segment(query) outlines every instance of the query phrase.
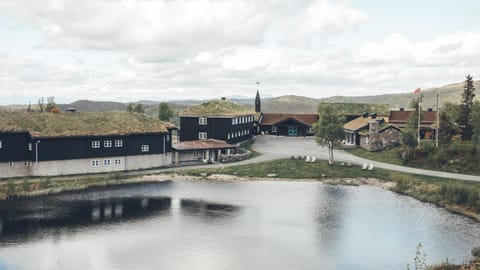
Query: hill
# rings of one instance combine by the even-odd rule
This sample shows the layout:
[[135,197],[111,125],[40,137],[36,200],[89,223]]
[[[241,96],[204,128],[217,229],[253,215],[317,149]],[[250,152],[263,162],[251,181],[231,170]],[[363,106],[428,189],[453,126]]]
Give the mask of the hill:
[[[391,108],[407,107],[415,96],[412,89],[412,93],[396,94],[391,94],[367,96],[337,96],[320,99],[320,102],[347,103],[387,104]],[[439,101],[440,107],[446,102],[450,102],[459,103],[461,100],[461,96],[463,91],[464,82],[455,83],[444,86],[421,90],[424,95],[423,107],[436,108],[436,94],[439,93],[440,95]],[[480,81],[475,81],[474,83],[477,93],[480,89]],[[479,99],[480,94],[477,95],[477,99]]]
[[126,104],[118,102],[100,101],[83,100],[79,100],[69,104],[58,104],[60,110],[63,111],[67,108],[75,108],[79,112],[95,112],[118,111],[126,111]]

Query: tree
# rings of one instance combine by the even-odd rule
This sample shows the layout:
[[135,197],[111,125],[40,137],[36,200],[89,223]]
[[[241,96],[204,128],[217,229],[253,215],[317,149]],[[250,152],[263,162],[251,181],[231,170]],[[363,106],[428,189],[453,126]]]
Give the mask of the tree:
[[143,104],[137,103],[134,107],[134,112],[140,113],[144,113],[145,111]]
[[133,111],[135,104],[133,103],[129,103],[126,108],[126,111],[129,112],[133,112]]
[[54,102],[54,97],[52,96],[48,97],[47,98],[47,104],[45,105],[45,109],[43,109],[47,112],[51,112],[56,111],[58,110],[55,100]]
[[448,116],[448,112],[444,110],[440,113],[439,118],[439,138],[438,136],[440,147],[441,145],[442,152],[446,145],[450,145],[452,138],[452,137],[455,133],[455,127],[454,125]]
[[319,118],[316,128],[316,139],[317,143],[327,146],[329,155],[329,163],[331,166],[334,162],[334,146],[340,143],[345,137],[345,132],[343,128],[344,118],[338,115],[333,106],[329,105],[323,105],[318,108]]
[[473,81],[473,77],[471,75],[467,75],[465,80],[461,103],[460,105],[458,118],[456,123],[459,125],[461,132],[462,140],[470,140],[472,135],[472,127],[469,121],[473,105],[473,100],[475,96],[475,89]]
[[165,121],[169,121],[173,116],[173,112],[168,103],[164,102],[163,102],[159,104],[159,111],[158,116],[159,120]]
[[44,103],[44,98],[42,97],[38,100],[38,104],[40,112],[44,112],[45,102]]
[[476,146],[480,141],[480,102],[476,101],[473,106],[469,121],[471,125],[472,129],[472,138],[471,136],[472,141]]

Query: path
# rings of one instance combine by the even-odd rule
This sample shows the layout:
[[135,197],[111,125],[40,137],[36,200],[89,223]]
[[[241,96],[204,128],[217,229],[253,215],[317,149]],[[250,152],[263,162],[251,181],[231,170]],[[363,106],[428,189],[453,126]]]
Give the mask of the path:
[[[318,145],[312,137],[287,137],[265,136],[258,136],[253,147],[254,150],[259,152],[263,155],[255,158],[233,163],[223,164],[200,165],[187,167],[177,167],[165,169],[149,170],[148,173],[159,173],[167,171],[179,171],[187,169],[206,168],[215,168],[251,164],[278,159],[287,159],[293,156],[314,156],[318,159],[323,160],[328,160],[328,152],[326,148]],[[451,173],[407,167],[369,160],[364,158],[358,157],[341,150],[334,150],[335,161],[346,162],[359,165],[366,163],[373,164],[375,168],[380,168],[395,171],[430,176],[442,177],[446,178],[462,180],[476,181],[480,182],[480,176]]]

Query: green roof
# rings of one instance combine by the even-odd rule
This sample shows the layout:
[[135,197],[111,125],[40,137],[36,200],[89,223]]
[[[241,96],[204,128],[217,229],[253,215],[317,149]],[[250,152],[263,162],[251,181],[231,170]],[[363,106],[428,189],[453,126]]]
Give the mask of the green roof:
[[210,101],[203,103],[199,105],[193,106],[187,109],[180,114],[183,116],[193,115],[196,116],[230,116],[250,114],[254,114],[253,110],[241,105],[234,103],[230,101],[222,100],[213,100],[215,101]]
[[89,136],[112,135],[123,135],[139,133],[148,133],[167,132],[169,128],[174,128],[173,124],[155,119],[142,114],[121,112],[84,112],[62,113],[46,113],[15,111],[10,111],[0,110],[0,131],[8,132],[19,131],[28,131],[33,137],[50,137]]

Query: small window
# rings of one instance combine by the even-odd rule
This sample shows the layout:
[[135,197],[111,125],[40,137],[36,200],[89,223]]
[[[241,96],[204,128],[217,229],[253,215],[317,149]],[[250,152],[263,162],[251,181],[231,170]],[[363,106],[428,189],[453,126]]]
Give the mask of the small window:
[[230,139],[230,133],[227,134],[227,139]]
[[11,161],[9,161],[8,164],[9,167],[13,167],[13,162]]
[[99,160],[92,160],[91,162],[91,166],[94,167],[98,167],[99,165]]
[[112,141],[111,140],[108,140],[104,141],[104,146],[105,148],[109,148],[112,147]]
[[207,132],[199,132],[199,138],[200,140],[204,140],[207,139]]
[[2,147],[2,141],[0,139],[0,150]]
[[115,140],[115,147],[123,147],[123,140]]
[[193,157],[198,158],[199,157],[199,153],[197,152],[193,152]]
[[115,159],[114,162],[115,165],[121,165],[121,159]]
[[232,125],[235,125],[235,118],[232,118]]
[[310,133],[314,133],[313,128],[314,127],[309,127],[307,132]]
[[166,135],[166,141],[168,142],[170,140],[170,136],[168,135]]
[[27,160],[23,161],[23,165],[24,167],[28,167],[29,166],[29,162],[30,161]]
[[92,141],[92,148],[100,148],[100,141]]
[[32,143],[28,143],[28,150],[31,151],[32,151],[33,148]]
[[107,159],[103,161],[103,165],[106,166],[110,166],[111,164],[111,160]]
[[141,145],[141,152],[149,152],[149,145]]
[[277,126],[272,126],[272,132],[275,133],[277,132]]
[[207,125],[207,118],[203,117],[200,117],[199,120],[199,125]]

